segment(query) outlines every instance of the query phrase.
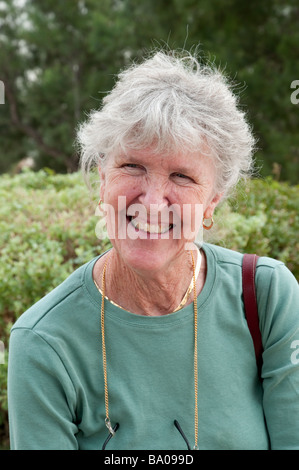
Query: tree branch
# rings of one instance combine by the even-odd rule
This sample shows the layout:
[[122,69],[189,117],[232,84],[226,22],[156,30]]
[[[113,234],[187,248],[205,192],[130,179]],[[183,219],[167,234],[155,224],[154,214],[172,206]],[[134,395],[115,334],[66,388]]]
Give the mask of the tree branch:
[[40,149],[48,155],[52,157],[57,160],[63,158],[69,171],[72,171],[76,169],[76,165],[72,158],[60,151],[53,147],[48,145],[44,140],[41,134],[35,129],[31,126],[23,122],[18,111],[17,100],[16,100],[14,91],[7,76],[4,76],[5,80],[5,93],[9,106],[11,119],[13,124],[20,130],[29,137],[33,139]]

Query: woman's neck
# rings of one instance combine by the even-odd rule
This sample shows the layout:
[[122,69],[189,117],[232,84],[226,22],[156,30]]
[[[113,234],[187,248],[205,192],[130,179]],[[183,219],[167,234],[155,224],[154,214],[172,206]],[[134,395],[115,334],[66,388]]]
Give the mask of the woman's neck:
[[[94,278],[99,287],[102,288],[102,275],[105,263],[107,262],[105,277],[105,295],[111,300],[126,310],[137,314],[151,316],[158,316],[170,313],[174,311],[180,303],[189,286],[193,276],[193,268],[191,256],[189,252],[185,252],[167,269],[152,273],[147,272],[141,273],[137,273],[124,264],[121,258],[114,248],[108,253],[99,259],[94,269]],[[204,255],[203,254],[201,268],[196,284],[197,290],[197,296],[201,290],[205,280],[206,264]],[[193,301],[193,289],[185,305]],[[197,259],[197,252],[193,250],[193,255],[195,263]]]

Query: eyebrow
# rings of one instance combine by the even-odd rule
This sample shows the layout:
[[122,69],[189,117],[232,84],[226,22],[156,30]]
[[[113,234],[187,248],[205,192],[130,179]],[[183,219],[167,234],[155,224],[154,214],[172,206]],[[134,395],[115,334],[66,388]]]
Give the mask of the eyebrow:
[[183,167],[179,166],[181,167],[174,167],[176,168],[172,171],[175,173],[180,173],[188,175],[194,175],[194,172],[192,168]]
[[124,154],[119,154],[121,155],[116,156],[116,161],[129,161],[133,163],[142,163],[140,159],[140,157],[136,156],[136,157],[129,154],[128,155]]

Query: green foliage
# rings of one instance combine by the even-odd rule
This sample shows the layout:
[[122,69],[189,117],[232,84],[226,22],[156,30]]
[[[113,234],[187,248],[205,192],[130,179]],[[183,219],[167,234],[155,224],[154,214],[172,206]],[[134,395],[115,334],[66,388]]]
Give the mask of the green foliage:
[[[30,171],[14,176],[3,175],[0,179],[0,254],[1,258],[0,273],[0,339],[4,342],[7,353],[10,328],[12,324],[26,309],[64,280],[76,268],[97,255],[106,246],[95,237],[95,226],[99,219],[94,215],[96,205],[83,184],[80,174],[56,175],[51,171],[42,171],[35,173]],[[6,386],[6,364],[0,364],[0,443],[2,430],[3,439],[7,439]]]
[[[6,355],[5,364],[0,364],[0,443],[2,434],[3,447],[8,444],[6,385],[7,355],[9,343],[9,333],[11,326],[24,311],[60,283],[78,267],[91,259],[107,248],[110,244],[108,240],[98,240],[95,234],[96,225],[99,219],[95,212],[97,202],[86,189],[79,173],[60,175],[50,170],[42,170],[36,173],[27,171],[13,177],[6,174],[0,177],[0,254],[1,258],[0,273],[0,340],[4,342]],[[246,186],[241,185],[232,199],[224,203],[215,213],[215,229],[211,241],[242,252],[252,252],[283,260],[299,280],[299,244],[298,240],[299,224],[298,208],[299,204],[299,187],[267,179],[250,181]]]
[[279,183],[269,177],[265,179],[257,179],[250,181],[246,185],[240,185],[235,196],[220,207],[216,213],[216,229],[213,238],[214,242],[231,249],[271,257],[283,261],[299,281],[299,242],[298,238],[299,226],[299,216],[298,212],[299,202],[299,186],[292,186],[286,183]]
[[79,173],[74,173],[66,176],[49,174],[43,170],[37,173],[29,172],[17,175],[13,178],[6,175],[1,177],[0,194],[3,202],[0,209],[1,251],[1,262],[0,275],[2,280],[0,294],[0,310],[6,314],[14,313],[14,317],[18,316],[30,305],[60,282],[77,267],[96,254],[99,248],[94,232],[96,218],[93,219],[92,201],[80,180]]
[[285,4],[280,0],[263,1],[217,0],[162,0],[155,2],[151,0],[73,0],[65,3],[49,0],[20,2],[16,0],[7,0],[0,5],[0,78],[5,84],[6,104],[0,106],[0,129],[1,137],[0,172],[10,171],[17,161],[28,156],[34,158],[37,169],[47,166],[62,172],[76,170],[78,159],[73,145],[75,129],[80,121],[84,120],[89,110],[100,106],[102,97],[113,87],[115,74],[131,60],[137,60],[147,51],[158,45],[167,45],[171,48],[189,48],[199,44],[203,56],[213,61],[235,79],[237,90],[241,90],[241,106],[247,110],[258,141],[259,150],[257,156],[263,176],[271,174],[275,162],[282,180],[298,183],[299,136],[297,131],[299,116],[298,104],[291,104],[291,83],[299,78],[296,71],[299,38],[298,25],[298,0],[290,0]]

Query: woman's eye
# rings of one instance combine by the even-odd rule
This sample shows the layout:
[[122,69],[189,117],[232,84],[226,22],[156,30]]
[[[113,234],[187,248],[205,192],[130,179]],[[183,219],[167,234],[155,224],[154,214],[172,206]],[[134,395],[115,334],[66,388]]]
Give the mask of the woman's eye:
[[192,179],[188,176],[181,173],[174,173],[172,176],[176,178],[181,179],[191,180]]
[[126,163],[122,165],[122,168],[127,170],[131,172],[131,173],[133,172],[135,173],[133,174],[138,173],[138,174],[144,171],[144,167],[138,164],[132,163]]
[[187,176],[183,174],[179,173],[178,173],[175,175],[181,178],[187,178]]

